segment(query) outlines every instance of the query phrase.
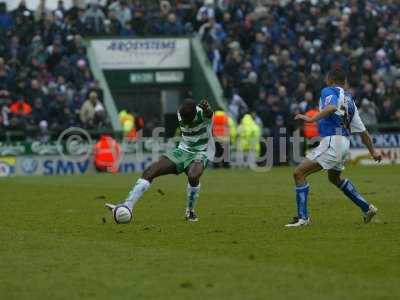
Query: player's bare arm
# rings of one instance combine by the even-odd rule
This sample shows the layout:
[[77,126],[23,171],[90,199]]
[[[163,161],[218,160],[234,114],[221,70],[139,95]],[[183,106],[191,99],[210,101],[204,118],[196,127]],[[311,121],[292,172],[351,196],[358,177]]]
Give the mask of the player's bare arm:
[[297,120],[303,120],[310,123],[316,122],[323,118],[324,118],[333,113],[337,111],[337,107],[332,105],[328,105],[325,109],[321,110],[319,113],[312,117],[302,114],[297,114],[294,119]]
[[213,109],[212,111],[211,107],[206,99],[204,99],[200,101],[199,107],[203,109],[203,113],[204,117],[208,118],[208,119],[212,117],[213,113]]
[[370,154],[374,159],[375,161],[380,162],[382,158],[381,156],[374,148],[372,140],[367,130],[360,133],[360,136],[364,145],[366,146]]

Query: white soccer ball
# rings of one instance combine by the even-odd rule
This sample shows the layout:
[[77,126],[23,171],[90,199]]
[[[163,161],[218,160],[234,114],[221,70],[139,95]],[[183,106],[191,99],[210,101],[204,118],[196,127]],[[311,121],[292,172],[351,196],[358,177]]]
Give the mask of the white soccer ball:
[[114,219],[117,224],[124,224],[129,223],[132,219],[132,215],[131,211],[127,206],[121,205],[114,208],[113,215]]

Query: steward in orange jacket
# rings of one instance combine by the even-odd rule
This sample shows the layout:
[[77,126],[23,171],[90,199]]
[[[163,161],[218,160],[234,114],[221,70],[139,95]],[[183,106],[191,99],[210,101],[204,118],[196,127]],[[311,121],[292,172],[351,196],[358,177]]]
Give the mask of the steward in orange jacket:
[[213,116],[212,123],[212,132],[214,137],[219,141],[224,142],[229,141],[229,122],[228,115],[223,111],[216,111]]
[[115,139],[110,136],[106,135],[102,135],[99,140],[96,144],[94,154],[95,165],[96,169],[100,172],[105,172],[116,173],[118,172],[119,162],[121,155],[121,150],[120,146]]
[[[318,124],[316,123],[314,123],[304,122],[303,133],[304,137],[309,138],[311,138],[319,136]],[[311,117],[312,117],[318,113],[318,111],[316,108],[312,108],[306,112],[305,115]]]
[[26,102],[22,99],[19,100],[11,104],[9,108],[11,113],[15,115],[16,116],[27,116],[31,114],[32,112],[32,107]]

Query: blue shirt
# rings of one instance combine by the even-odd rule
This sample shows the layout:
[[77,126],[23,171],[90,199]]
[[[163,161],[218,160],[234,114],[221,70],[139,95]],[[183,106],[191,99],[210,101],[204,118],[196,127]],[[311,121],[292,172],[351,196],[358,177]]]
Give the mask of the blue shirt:
[[320,111],[324,109],[329,105],[337,107],[337,111],[318,121],[319,130],[321,137],[331,136],[336,135],[347,136],[351,135],[350,126],[356,110],[355,104],[350,94],[345,92],[343,88],[337,87],[327,87],[321,90],[321,95],[319,105]]

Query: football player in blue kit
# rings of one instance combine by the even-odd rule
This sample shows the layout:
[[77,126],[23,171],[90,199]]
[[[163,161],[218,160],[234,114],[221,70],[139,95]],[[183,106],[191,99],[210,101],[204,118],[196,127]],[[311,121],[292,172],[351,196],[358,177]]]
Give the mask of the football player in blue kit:
[[368,224],[378,211],[375,206],[367,202],[364,198],[357,190],[355,186],[349,179],[345,179],[341,177],[345,161],[348,156],[350,144],[349,137],[351,133],[358,133],[373,159],[378,162],[381,160],[381,155],[376,152],[369,134],[359,116],[357,108],[351,95],[344,90],[346,83],[346,74],[341,70],[333,70],[328,73],[326,81],[327,85],[321,92],[319,107],[319,113],[312,117],[301,114],[295,116],[295,120],[302,120],[306,122],[318,122],[321,139],[319,146],[309,153],[305,159],[296,167],[293,174],[296,187],[297,216],[285,227],[298,227],[310,224],[310,219],[307,207],[308,196],[310,187],[306,180],[307,176],[323,169],[327,171],[329,181],[337,187],[355,204],[360,208],[364,216],[364,222]]

